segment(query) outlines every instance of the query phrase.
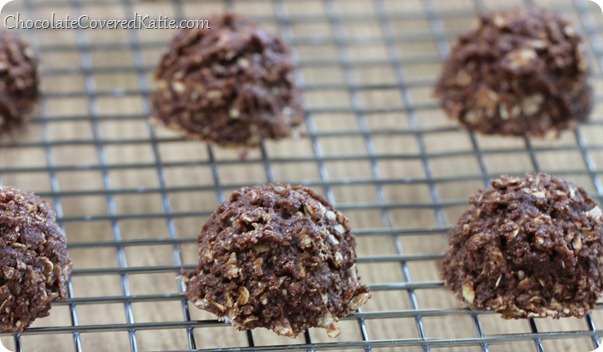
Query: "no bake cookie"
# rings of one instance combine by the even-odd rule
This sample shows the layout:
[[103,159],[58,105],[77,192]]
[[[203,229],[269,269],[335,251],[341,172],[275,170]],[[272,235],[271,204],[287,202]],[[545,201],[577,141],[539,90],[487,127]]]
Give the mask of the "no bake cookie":
[[198,240],[200,257],[198,269],[182,273],[187,288],[186,295],[194,305],[217,315],[220,319],[232,323],[237,329],[267,328],[281,335],[294,337],[311,327],[325,328],[330,336],[339,335],[338,320],[354,311],[370,298],[368,287],[359,282],[356,266],[355,238],[350,229],[347,218],[335,209],[322,197],[305,187],[284,185],[264,185],[239,189],[213,213],[202,229]]
[[601,210],[584,189],[557,177],[545,174],[534,174],[522,178],[503,176],[491,181],[490,187],[479,192],[470,198],[471,208],[463,213],[449,235],[450,246],[443,261],[442,270],[446,286],[455,292],[458,298],[471,309],[487,309],[502,313],[503,318],[524,318],[550,316],[554,318],[571,316],[582,317],[593,308],[603,287],[603,231]]
[[36,318],[47,316],[53,301],[65,299],[67,295],[67,282],[71,269],[71,262],[67,255],[65,237],[56,222],[54,213],[45,202],[33,195],[11,187],[0,186],[0,332],[20,332],[31,325]]
[[7,30],[0,30],[0,134],[11,131],[21,126],[26,122],[36,103],[39,96],[39,84],[38,61],[31,47],[24,41]]
[[436,88],[436,94],[441,101],[441,105],[448,115],[469,129],[487,134],[544,137],[558,136],[559,132],[587,119],[593,104],[592,90],[588,82],[589,69],[583,48],[583,39],[574,26],[555,12],[543,8],[527,7],[480,15],[477,29],[460,37],[449,55]]
[[296,86],[290,48],[279,38],[250,20],[232,13],[226,14],[209,19],[210,28],[182,30],[175,38],[159,64],[156,74],[158,89],[152,98],[152,112],[154,120],[168,127],[183,132],[191,139],[198,139],[224,146],[255,147],[264,139],[280,139],[290,136],[294,128],[304,121],[301,92]]

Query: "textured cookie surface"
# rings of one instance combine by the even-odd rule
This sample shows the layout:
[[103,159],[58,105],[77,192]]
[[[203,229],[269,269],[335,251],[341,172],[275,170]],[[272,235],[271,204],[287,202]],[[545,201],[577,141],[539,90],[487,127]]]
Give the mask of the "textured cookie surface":
[[28,44],[7,30],[0,30],[0,133],[8,132],[23,125],[27,120],[39,96],[39,76],[37,68],[38,62],[33,51]]
[[238,15],[228,13],[208,20],[211,28],[182,30],[175,38],[160,62],[156,75],[159,87],[152,99],[153,119],[167,126],[185,133],[188,137],[227,146],[257,146],[263,139],[280,139],[291,135],[292,129],[303,122],[304,116],[301,94],[294,81],[294,69],[289,48],[282,40],[258,25]]
[[542,316],[563,317],[569,316],[582,317],[594,306],[603,287],[603,234],[601,210],[583,189],[560,178],[545,174],[536,174],[521,178],[504,176],[491,181],[491,186],[470,198],[472,207],[463,213],[458,222],[449,235],[450,247],[446,253],[442,268],[445,283],[470,309],[485,309],[499,311],[506,318],[522,318]]
[[347,218],[310,189],[299,186],[266,185],[243,188],[237,191],[213,213],[203,228],[199,238],[199,266],[197,271],[182,272],[187,287],[186,296],[198,307],[211,312],[240,329],[263,327],[282,335],[294,337],[311,327],[324,327],[331,337],[339,334],[337,321],[363,305],[370,297],[367,287],[359,282],[356,269],[355,238],[350,231]]
[[583,50],[583,39],[573,26],[559,15],[549,10],[534,8],[519,8],[480,16],[477,29],[460,37],[445,64],[442,75],[436,88],[436,95],[440,98],[442,106],[449,116],[457,120],[469,129],[489,134],[544,137],[557,136],[560,131],[586,119],[592,108],[592,90],[587,81],[588,67]]
[[71,267],[71,262],[67,256],[65,237],[56,223],[55,215],[45,202],[33,195],[14,188],[0,186],[0,332],[19,332],[28,327],[36,318],[47,316],[54,300],[67,298],[67,282]]

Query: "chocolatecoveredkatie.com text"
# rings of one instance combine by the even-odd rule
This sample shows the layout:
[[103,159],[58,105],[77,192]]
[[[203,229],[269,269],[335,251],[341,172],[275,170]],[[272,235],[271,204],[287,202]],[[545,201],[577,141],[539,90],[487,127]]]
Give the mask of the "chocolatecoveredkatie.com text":
[[54,12],[50,13],[48,18],[42,18],[34,19],[26,18],[19,12],[5,16],[3,20],[4,26],[8,29],[116,29],[205,29],[211,29],[209,21],[204,19],[174,19],[167,16],[159,15],[155,17],[138,13],[134,13],[132,18],[128,19],[97,19],[85,14],[74,17],[70,15],[59,16]]

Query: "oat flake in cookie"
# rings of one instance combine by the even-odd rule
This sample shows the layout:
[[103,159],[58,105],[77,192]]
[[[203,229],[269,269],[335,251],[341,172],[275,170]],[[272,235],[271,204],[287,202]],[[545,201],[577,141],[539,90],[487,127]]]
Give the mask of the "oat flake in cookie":
[[39,95],[39,77],[37,69],[38,63],[33,51],[28,44],[7,30],[0,30],[0,134],[6,133],[19,127],[25,123],[34,107]]
[[583,317],[594,306],[603,287],[603,234],[601,210],[583,189],[560,178],[545,174],[535,174],[522,178],[502,176],[491,181],[491,186],[470,198],[471,208],[463,213],[449,235],[450,247],[446,253],[442,268],[445,282],[470,309],[485,309],[497,311],[505,318],[524,318],[550,316],[555,318],[568,316]]
[[19,332],[30,326],[36,318],[48,316],[52,301],[65,299],[67,295],[67,282],[71,269],[71,262],[67,256],[66,240],[55,220],[55,215],[46,203],[34,195],[10,187],[0,186],[0,332]]
[[294,81],[294,68],[289,47],[279,38],[247,19],[231,13],[209,19],[210,28],[182,30],[175,38],[161,60],[156,74],[158,89],[152,99],[153,119],[173,129],[184,132],[189,138],[198,139],[224,146],[255,147],[264,139],[280,139],[290,136],[293,128],[303,122],[304,116],[301,94]]
[[592,90],[588,83],[588,65],[584,54],[582,37],[572,25],[556,13],[546,9],[534,8],[519,8],[479,16],[479,23],[477,29],[460,37],[444,66],[442,75],[436,88],[436,94],[448,115],[459,121],[469,129],[488,134],[543,137],[557,137],[560,131],[572,127],[574,123],[584,121],[592,109]]
[[285,336],[294,337],[311,327],[325,328],[331,337],[339,335],[338,321],[365,303],[370,297],[367,286],[359,282],[356,269],[355,238],[350,231],[347,218],[310,189],[301,186],[265,185],[239,189],[213,213],[202,229],[198,240],[200,257],[198,270],[182,273],[187,286],[186,295],[197,307],[213,313],[241,330],[263,327]]

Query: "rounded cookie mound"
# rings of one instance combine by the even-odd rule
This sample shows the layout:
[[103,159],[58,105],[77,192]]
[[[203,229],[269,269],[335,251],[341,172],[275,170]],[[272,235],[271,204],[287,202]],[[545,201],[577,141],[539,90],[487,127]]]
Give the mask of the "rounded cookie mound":
[[54,300],[67,298],[67,282],[71,269],[71,261],[67,258],[66,240],[55,220],[55,214],[44,201],[33,195],[11,187],[0,186],[0,303],[0,332],[19,332],[30,326],[36,318],[47,316]]
[[257,146],[263,139],[280,139],[290,135],[292,128],[302,123],[304,118],[301,94],[294,81],[294,69],[289,48],[282,40],[251,21],[232,13],[228,13],[208,20],[211,28],[181,30],[160,62],[156,75],[159,87],[152,99],[153,119],[171,128],[184,132],[189,138],[202,140],[220,145],[250,147]]
[[588,83],[588,66],[583,50],[583,39],[571,24],[556,13],[546,9],[532,7],[514,9],[480,16],[477,29],[459,38],[446,63],[436,89],[436,95],[440,98],[442,106],[449,116],[459,121],[469,129],[489,134],[543,137],[558,136],[559,131],[572,127],[574,123],[585,120],[592,109],[592,90]]
[[583,317],[594,305],[603,287],[603,234],[601,210],[583,189],[560,178],[545,174],[536,174],[521,178],[505,176],[492,180],[490,188],[480,191],[469,199],[473,207],[462,214],[458,222],[449,235],[450,247],[446,253],[442,268],[445,284],[472,309],[489,309],[502,313],[504,318],[523,318],[549,316],[556,318],[568,316]]
[[32,111],[39,96],[39,77],[37,68],[38,63],[33,51],[28,44],[7,30],[0,30],[0,134],[10,131],[24,124]]
[[213,313],[241,330],[263,327],[282,335],[294,337],[311,327],[324,327],[330,336],[338,336],[337,320],[354,311],[368,300],[370,296],[367,287],[359,282],[356,269],[355,238],[350,231],[347,218],[310,189],[301,186],[265,185],[239,189],[213,213],[202,229],[199,239],[199,266],[197,270],[182,273],[187,286],[186,295],[196,306]]

